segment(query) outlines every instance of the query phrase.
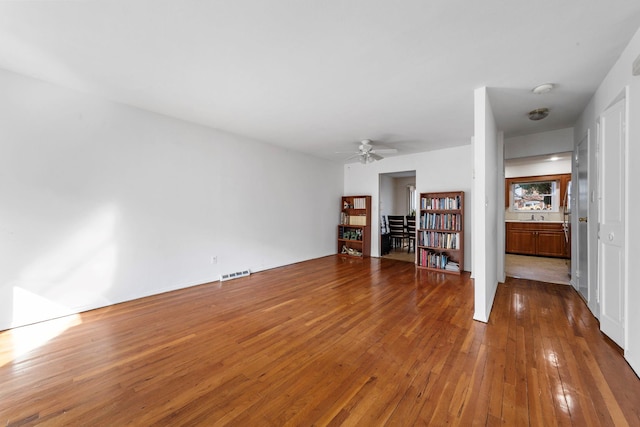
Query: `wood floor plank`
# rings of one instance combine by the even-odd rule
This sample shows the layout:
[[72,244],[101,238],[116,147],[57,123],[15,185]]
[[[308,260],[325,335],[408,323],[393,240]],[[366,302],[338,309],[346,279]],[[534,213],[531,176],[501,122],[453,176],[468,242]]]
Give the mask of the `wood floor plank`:
[[347,260],[336,255],[269,270],[228,282],[206,284],[111,306],[57,322],[68,326],[24,353],[18,337],[38,334],[43,323],[0,333],[0,423],[7,426],[118,425],[296,426],[301,425],[478,425],[586,425],[640,425],[640,381],[624,360],[619,349],[598,330],[598,324],[576,292],[568,286],[511,278],[499,285],[488,324],[473,321],[473,281],[468,274],[456,276],[418,270],[410,263],[386,259]]

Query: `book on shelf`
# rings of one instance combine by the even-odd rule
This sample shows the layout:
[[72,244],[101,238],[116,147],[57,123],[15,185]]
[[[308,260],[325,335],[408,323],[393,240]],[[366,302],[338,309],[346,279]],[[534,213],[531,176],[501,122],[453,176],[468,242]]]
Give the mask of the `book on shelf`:
[[349,217],[345,212],[341,212],[340,223],[341,224],[348,224],[349,218]]
[[437,248],[450,249],[460,249],[460,244],[459,233],[451,233],[431,231],[419,231],[419,245]]
[[449,258],[448,254],[435,252],[422,248],[421,248],[419,252],[419,265],[421,266],[440,269],[444,269],[448,262]]
[[430,213],[423,213],[420,218],[420,228],[436,229],[447,230],[460,230],[460,214],[452,214]]
[[366,198],[354,198],[353,201],[353,208],[356,209],[366,209]]
[[425,197],[421,198],[421,209],[432,210],[453,210],[460,209],[461,203],[460,195],[453,197],[445,197],[439,198]]
[[428,250],[429,249],[420,248],[419,252],[418,261],[418,265],[426,267],[450,271],[456,272],[460,272],[460,268],[458,262],[452,260],[448,255],[444,253],[440,253]]
[[459,264],[456,262],[449,260],[446,264],[444,268],[445,270],[458,272],[460,271]]

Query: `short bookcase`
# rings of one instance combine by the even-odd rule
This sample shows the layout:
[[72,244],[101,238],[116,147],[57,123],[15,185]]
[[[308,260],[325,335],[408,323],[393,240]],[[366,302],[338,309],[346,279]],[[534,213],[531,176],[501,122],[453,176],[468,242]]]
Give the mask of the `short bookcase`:
[[341,202],[341,209],[340,224],[338,225],[337,248],[338,254],[349,257],[356,257],[361,258],[370,256],[371,226],[371,196],[343,196]]

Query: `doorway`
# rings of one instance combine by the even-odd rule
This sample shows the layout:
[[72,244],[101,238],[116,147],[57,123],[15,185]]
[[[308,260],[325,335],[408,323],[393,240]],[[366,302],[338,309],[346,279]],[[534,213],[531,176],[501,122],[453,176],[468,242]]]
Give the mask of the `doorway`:
[[[569,285],[571,278],[570,227],[569,194],[567,190],[570,186],[570,174],[572,170],[572,152],[562,152],[551,154],[510,159],[505,159],[505,227],[513,234],[511,244],[508,235],[505,258],[505,272],[507,276],[560,284]],[[527,231],[536,228],[533,223],[542,223],[540,227],[558,228],[558,231]],[[540,246],[535,250],[531,245]],[[519,183],[517,179],[522,179],[524,183]],[[552,245],[553,251],[546,246]],[[511,222],[523,225],[507,224]],[[563,178],[569,182],[561,182]],[[514,250],[513,246],[519,247]]]
[[408,239],[403,240],[397,239],[391,239],[389,233],[389,225],[387,219],[389,215],[401,216],[405,218],[408,216],[415,216],[417,199],[418,197],[416,187],[416,170],[406,171],[388,173],[379,174],[379,198],[380,228],[379,232],[380,246],[380,257],[415,263],[415,244],[410,247]]

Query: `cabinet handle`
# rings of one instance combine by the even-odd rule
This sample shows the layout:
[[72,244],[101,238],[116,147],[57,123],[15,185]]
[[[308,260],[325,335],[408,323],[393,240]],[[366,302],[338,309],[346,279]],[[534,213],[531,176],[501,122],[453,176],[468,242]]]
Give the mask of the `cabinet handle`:
[[578,218],[579,222],[583,222],[587,223],[588,222],[588,218],[586,217],[580,217]]

